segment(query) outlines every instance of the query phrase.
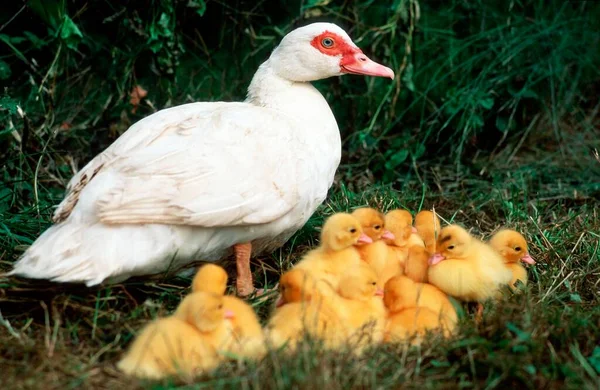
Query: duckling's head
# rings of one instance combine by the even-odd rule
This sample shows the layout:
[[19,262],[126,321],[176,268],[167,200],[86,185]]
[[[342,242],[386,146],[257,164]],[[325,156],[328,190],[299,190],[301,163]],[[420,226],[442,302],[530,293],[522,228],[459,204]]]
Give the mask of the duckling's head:
[[304,270],[298,269],[292,269],[281,276],[279,283],[279,289],[281,296],[278,306],[288,303],[294,302],[307,301],[311,299],[312,293],[315,286],[314,281]]
[[337,213],[328,218],[323,226],[321,234],[321,243],[323,247],[335,251],[339,251],[350,247],[359,243],[371,243],[372,241],[368,236],[364,234],[361,225],[358,220],[351,215],[346,213]]
[[383,291],[377,287],[378,277],[373,268],[366,263],[362,262],[357,266],[349,268],[341,277],[338,289],[339,295],[347,299],[361,301],[365,301],[375,296],[383,296]]
[[527,242],[524,237],[519,233],[513,230],[504,229],[499,231],[490,239],[489,244],[504,257],[506,263],[516,263],[522,261],[528,264],[535,264],[534,259],[529,255]]
[[386,239],[393,240],[395,237],[391,232],[385,229],[385,218],[383,214],[377,210],[365,207],[354,210],[352,214],[360,223],[365,234],[375,241],[382,239]]
[[417,288],[415,282],[406,276],[399,275],[392,278],[387,281],[384,287],[384,304],[391,313],[397,312],[415,305],[417,301]]
[[205,292],[220,295],[224,295],[226,288],[228,276],[225,270],[220,266],[213,264],[207,264],[200,267],[192,282],[192,292]]
[[391,240],[389,239],[385,239],[386,243],[401,246],[406,244],[413,232],[412,223],[412,215],[406,210],[398,209],[396,210],[392,210],[385,214],[385,227],[395,238]]
[[449,225],[441,230],[436,244],[437,252],[430,257],[429,261],[429,265],[433,266],[447,259],[464,259],[466,256],[470,247],[472,238],[470,234],[463,228],[457,225]]
[[187,296],[180,305],[185,311],[181,314],[186,321],[194,326],[201,332],[211,332],[218,328],[222,324],[225,319],[234,319],[234,313],[224,308],[223,296],[204,292],[196,292]]
[[440,220],[437,215],[435,215],[432,211],[424,210],[417,213],[415,217],[415,226],[417,230],[427,229],[425,230],[436,231],[439,235],[441,225],[440,224]]

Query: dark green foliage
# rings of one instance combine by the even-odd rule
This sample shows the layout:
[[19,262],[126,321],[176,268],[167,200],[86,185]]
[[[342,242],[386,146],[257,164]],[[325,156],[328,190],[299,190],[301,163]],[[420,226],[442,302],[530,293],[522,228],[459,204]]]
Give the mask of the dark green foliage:
[[[598,90],[600,85],[600,3],[595,1],[529,0],[501,1],[467,0],[429,1],[407,0],[309,1],[133,0],[113,1],[31,0],[26,3],[5,1],[0,7],[0,267],[4,271],[49,224],[53,205],[59,203],[69,177],[136,121],[162,108],[193,101],[242,100],[254,71],[288,30],[313,21],[333,21],[344,27],[368,56],[394,68],[398,75],[396,81],[350,76],[315,83],[333,107],[344,141],[343,161],[329,199],[289,243],[254,268],[257,283],[271,286],[317,239],[322,220],[332,213],[368,204],[386,210],[400,206],[414,211],[434,206],[446,221],[457,221],[484,238],[501,225],[523,231],[539,264],[531,269],[528,292],[487,308],[483,323],[475,325],[465,304],[460,337],[447,343],[433,340],[418,350],[395,346],[374,349],[358,360],[348,353],[328,354],[311,344],[292,359],[274,351],[260,364],[230,364],[184,388],[399,388],[598,388],[600,371],[600,305],[599,297],[600,235],[600,143]],[[145,384],[122,377],[113,365],[139,327],[154,317],[169,313],[187,291],[189,280],[130,281],[123,285],[95,289],[0,278],[0,363],[3,388],[173,388],[181,383]],[[136,85],[149,92],[139,104],[129,99]],[[269,314],[269,304],[253,302],[262,319]]]

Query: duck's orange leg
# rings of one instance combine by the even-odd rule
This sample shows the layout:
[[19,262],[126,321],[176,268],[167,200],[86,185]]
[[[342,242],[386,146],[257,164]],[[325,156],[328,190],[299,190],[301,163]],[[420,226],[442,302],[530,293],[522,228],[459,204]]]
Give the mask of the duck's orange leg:
[[252,275],[250,267],[250,260],[252,248],[251,242],[233,245],[236,260],[237,276],[236,282],[237,294],[240,296],[245,297],[253,293],[254,289]]
[[476,313],[475,318],[476,323],[478,324],[482,321],[483,317],[483,313],[484,307],[482,303],[478,303],[477,305],[477,309]]

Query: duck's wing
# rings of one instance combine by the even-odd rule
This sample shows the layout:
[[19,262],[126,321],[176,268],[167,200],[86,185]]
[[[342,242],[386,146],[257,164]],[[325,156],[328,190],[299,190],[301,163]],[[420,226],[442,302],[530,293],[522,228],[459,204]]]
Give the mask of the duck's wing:
[[[294,123],[287,117],[274,111],[244,103],[195,103],[161,111],[137,123],[112,145],[77,174],[69,186],[69,193],[57,211],[71,198],[72,207],[85,196],[85,204],[94,204],[94,211],[101,222],[111,224],[139,224],[148,223],[211,226],[251,225],[268,223],[288,213],[298,202],[298,187],[309,183],[299,183],[297,169],[302,160],[297,157],[297,149],[304,147],[294,135]],[[93,180],[97,181],[96,185],[90,186]]]

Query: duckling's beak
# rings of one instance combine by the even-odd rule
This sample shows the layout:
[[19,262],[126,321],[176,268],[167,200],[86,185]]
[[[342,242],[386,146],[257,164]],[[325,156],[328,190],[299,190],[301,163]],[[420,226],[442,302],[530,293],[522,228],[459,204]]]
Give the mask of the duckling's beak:
[[395,76],[393,70],[370,59],[360,51],[353,53],[349,53],[343,56],[340,63],[341,72],[344,73],[373,76],[377,76],[389,78],[393,80]]
[[285,300],[284,300],[283,296],[280,296],[276,302],[275,307],[278,308],[284,305],[285,304]]
[[522,261],[528,264],[532,265],[536,264],[535,260],[528,254],[521,258],[521,262]]
[[386,239],[393,240],[395,239],[395,235],[391,232],[389,230],[385,230],[382,236],[381,237],[382,239]]
[[357,243],[369,244],[373,242],[373,241],[370,237],[363,233],[362,233],[358,239]]
[[379,288],[375,291],[375,294],[373,295],[383,297],[384,295],[384,290]]
[[227,310],[224,311],[224,318],[227,319],[234,319],[235,317],[235,315],[233,311],[227,309]]
[[416,233],[415,234],[419,232],[417,231],[416,227],[413,226],[412,229],[412,233]]
[[434,253],[429,259],[428,261],[429,265],[433,265],[432,266],[437,264],[444,260],[445,260],[445,256],[444,256],[439,253]]

